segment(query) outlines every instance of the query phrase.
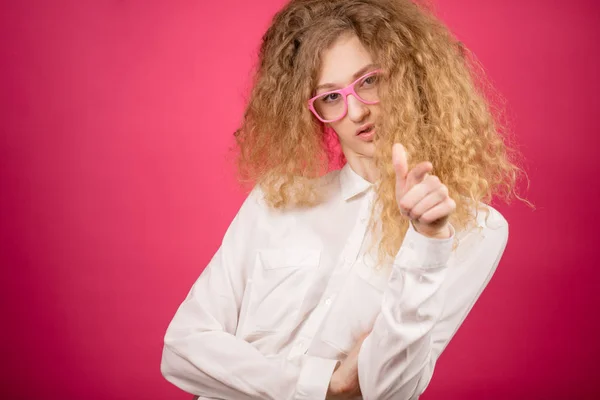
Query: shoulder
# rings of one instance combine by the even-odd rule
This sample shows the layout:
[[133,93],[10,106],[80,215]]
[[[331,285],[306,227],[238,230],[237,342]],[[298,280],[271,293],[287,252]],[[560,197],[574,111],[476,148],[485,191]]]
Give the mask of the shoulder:
[[508,235],[508,222],[502,213],[491,205],[484,203],[480,203],[478,207],[472,204],[469,212],[471,220],[468,225],[458,232],[457,233],[458,240],[477,232],[481,233],[484,231],[498,231],[500,235],[503,231]]
[[[296,177],[290,182],[284,182],[283,178],[274,180],[265,187],[260,184],[256,184],[249,194],[246,200],[249,206],[258,207],[267,214],[272,214],[275,216],[280,216],[312,208],[330,199],[333,194],[339,193],[340,189],[340,182],[339,180],[340,170],[332,170],[318,177],[307,178],[303,177]],[[280,191],[282,183],[286,185],[285,191]],[[277,203],[277,207],[272,205]]]
[[260,217],[266,206],[264,198],[264,193],[259,185],[255,185],[250,191],[246,193],[244,198],[236,213],[232,223],[233,226],[238,230],[245,227],[252,226]]
[[474,210],[477,222],[480,227],[493,230],[501,229],[505,228],[508,229],[508,222],[502,214],[496,209],[490,205],[483,203],[482,206],[478,210]]

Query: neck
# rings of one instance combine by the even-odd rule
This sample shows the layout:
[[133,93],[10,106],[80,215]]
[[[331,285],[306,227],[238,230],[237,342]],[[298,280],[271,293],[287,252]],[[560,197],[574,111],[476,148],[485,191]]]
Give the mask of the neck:
[[372,158],[362,156],[354,154],[348,154],[346,157],[348,163],[352,169],[354,171],[364,179],[371,183],[375,183],[379,178],[379,171],[375,166],[374,162]]

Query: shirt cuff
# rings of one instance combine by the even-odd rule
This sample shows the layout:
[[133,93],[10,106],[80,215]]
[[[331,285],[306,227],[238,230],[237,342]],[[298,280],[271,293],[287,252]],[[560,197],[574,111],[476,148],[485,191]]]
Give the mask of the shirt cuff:
[[297,386],[295,400],[325,400],[331,378],[335,367],[338,362],[337,360],[323,358],[312,356],[304,356],[304,362],[302,366]]
[[394,260],[394,266],[400,268],[433,268],[445,266],[450,256],[455,235],[455,228],[450,224],[451,234],[449,238],[443,239],[428,237],[416,231],[411,221],[408,229],[400,249]]

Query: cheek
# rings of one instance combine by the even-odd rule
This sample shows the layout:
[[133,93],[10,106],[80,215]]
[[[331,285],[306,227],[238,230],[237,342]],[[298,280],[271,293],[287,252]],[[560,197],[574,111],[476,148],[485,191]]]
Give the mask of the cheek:
[[348,140],[353,137],[355,133],[355,128],[349,124],[344,122],[347,122],[343,120],[337,123],[331,124],[332,133],[338,137],[342,141]]
[[372,105],[370,109],[370,113],[373,120],[378,120],[376,119],[380,118],[380,107],[377,103],[376,105]]

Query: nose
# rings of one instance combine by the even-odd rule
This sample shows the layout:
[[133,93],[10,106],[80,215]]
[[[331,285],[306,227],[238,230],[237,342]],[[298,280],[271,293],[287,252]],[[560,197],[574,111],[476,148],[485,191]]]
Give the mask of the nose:
[[358,122],[362,121],[365,117],[369,115],[370,112],[368,106],[357,99],[352,95],[348,95],[347,100],[347,104],[348,109],[347,113],[349,118],[354,122]]

